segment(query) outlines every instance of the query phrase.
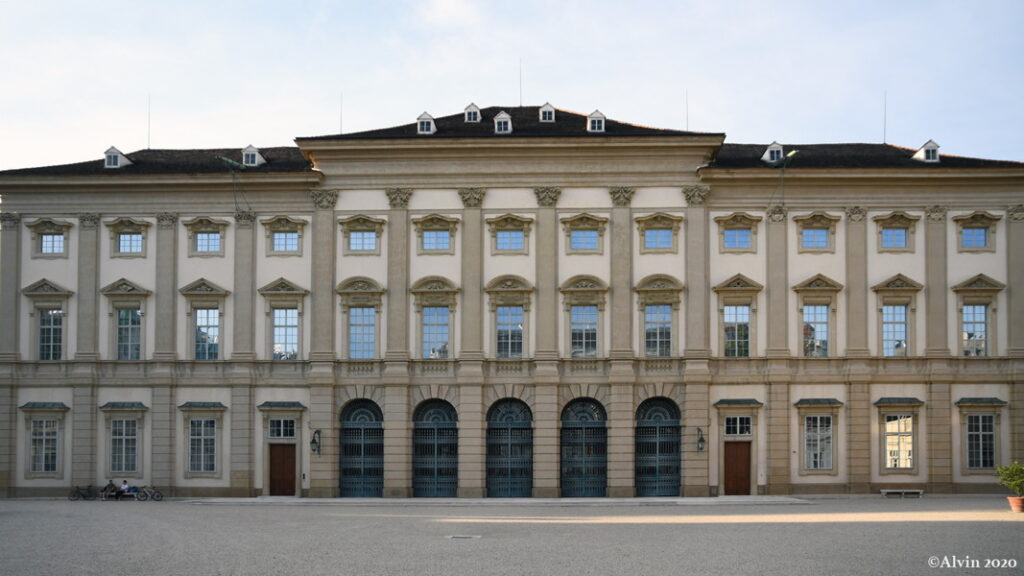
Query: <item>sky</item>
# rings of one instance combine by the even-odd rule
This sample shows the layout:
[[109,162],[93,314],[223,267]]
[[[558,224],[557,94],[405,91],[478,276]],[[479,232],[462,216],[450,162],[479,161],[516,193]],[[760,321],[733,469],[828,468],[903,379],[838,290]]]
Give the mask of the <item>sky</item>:
[[471,101],[482,107],[550,104],[584,114],[599,109],[611,119],[664,128],[727,133],[727,143],[887,142],[915,149],[932,138],[945,154],[1024,161],[1024,3],[1019,0],[806,2],[704,0],[648,1],[564,0],[280,1],[0,1],[0,170],[100,159],[110,145],[128,153],[145,148],[200,148],[292,146],[294,137],[359,131],[410,123],[425,110],[437,117],[461,112]]

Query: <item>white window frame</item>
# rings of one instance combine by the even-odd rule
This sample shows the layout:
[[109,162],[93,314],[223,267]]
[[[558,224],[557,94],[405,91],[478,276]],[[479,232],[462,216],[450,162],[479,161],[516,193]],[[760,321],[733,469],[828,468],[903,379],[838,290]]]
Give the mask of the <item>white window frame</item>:
[[[957,355],[964,359],[965,355],[964,306],[986,306],[986,353],[983,357],[994,357],[1000,354],[997,340],[998,330],[998,295],[1007,285],[983,274],[978,274],[956,285],[951,288],[957,296]],[[969,356],[973,358],[978,356]]]
[[[604,237],[608,219],[590,214],[586,213],[581,213],[573,216],[561,219],[565,236],[565,254],[588,255],[601,255],[604,251]],[[597,235],[597,241],[596,248],[592,249],[587,249],[573,248],[572,243],[572,234],[576,231],[596,231]]]
[[[902,211],[896,211],[888,214],[872,218],[876,225],[877,253],[915,253],[916,228],[917,222],[922,218],[919,216],[914,216]],[[902,229],[906,230],[906,246],[900,247],[892,246],[888,247],[884,245],[883,240],[884,231],[889,229]]]
[[[109,402],[99,407],[104,416],[105,441],[107,449],[104,475],[109,478],[121,477],[126,478],[144,478],[145,446],[145,418],[148,408],[140,402]],[[136,469],[130,472],[114,470],[114,446],[113,423],[116,420],[134,421],[136,425],[135,448]]]
[[[224,345],[226,341],[225,334],[225,301],[230,292],[209,281],[203,277],[178,290],[185,297],[187,304],[185,313],[188,320],[189,330],[189,349],[188,358],[203,362],[226,359]],[[197,310],[216,310],[218,322],[217,326],[218,330],[217,358],[199,360],[196,356],[196,347],[195,338],[198,328],[198,319]]]
[[[757,323],[758,295],[763,289],[762,285],[741,274],[736,274],[715,286],[711,289],[718,295],[718,347],[720,357],[740,358],[757,356]],[[725,310],[726,306],[745,306],[749,308],[748,332],[748,356],[726,356],[726,321]]]
[[[342,255],[347,256],[379,256],[381,252],[382,235],[386,220],[371,217],[364,215],[357,215],[338,221],[342,231]],[[374,249],[370,250],[351,248],[352,233],[371,233],[375,235]]]
[[[135,219],[126,217],[120,217],[114,220],[105,222],[110,232],[110,258],[145,258],[147,253],[148,235],[148,229],[151,225],[148,221]],[[121,251],[120,246],[120,237],[123,235],[137,235],[141,236],[141,242],[139,251]]]
[[[305,358],[304,339],[304,301],[309,291],[283,278],[279,278],[257,290],[264,298],[264,308],[266,319],[266,359],[276,362],[288,362],[301,361]],[[296,357],[294,360],[274,359],[274,311],[281,309],[296,309],[297,327]]]
[[[1001,426],[1002,413],[1008,404],[999,398],[961,398],[956,404],[959,410],[960,424],[960,471],[963,476],[995,476],[997,467],[1003,465],[1001,439],[1002,435]],[[975,417],[988,416],[992,418],[992,444],[993,464],[992,468],[970,467],[970,438],[969,421],[972,416]]]
[[497,134],[507,135],[513,133],[512,118],[506,111],[502,111],[494,117],[494,133]]
[[[67,259],[69,251],[69,231],[74,226],[71,222],[49,218],[41,218],[25,225],[31,231],[31,244],[32,248],[31,259]],[[44,252],[44,239],[49,236],[62,237],[62,252]]]
[[[148,358],[146,337],[147,327],[147,303],[151,292],[123,278],[101,289],[100,293],[107,297],[108,303],[109,331],[109,356],[111,360],[128,362],[143,361]],[[139,314],[139,359],[119,359],[119,314],[120,310],[137,310]]]
[[[608,287],[604,282],[594,276],[580,275],[569,279],[559,288],[563,295],[564,321],[564,339],[563,344],[565,357],[570,359],[593,360],[606,357],[604,337],[605,308],[606,304]],[[597,308],[596,346],[594,358],[588,357],[573,356],[572,339],[572,309],[578,306],[592,306]]]
[[[957,247],[959,253],[989,253],[997,251],[996,240],[996,234],[997,224],[1002,217],[985,211],[976,211],[970,214],[956,216],[952,218],[957,230]],[[983,229],[986,241],[984,246],[964,246],[964,233],[965,229]]]
[[[417,255],[455,255],[455,249],[459,219],[434,213],[412,220],[417,238]],[[447,249],[429,249],[425,247],[424,238],[426,232],[447,233],[449,239]]]
[[[510,275],[496,277],[490,281],[484,289],[488,296],[489,310],[491,323],[490,338],[490,357],[500,360],[523,360],[532,356],[532,351],[530,347],[530,325],[532,293],[534,289],[530,283],[521,277]],[[521,332],[522,340],[522,353],[520,357],[499,357],[497,336],[498,322],[497,311],[498,307],[521,307],[523,312],[523,320]]]
[[[678,242],[679,232],[683,217],[669,214],[662,212],[658,212],[634,219],[639,235],[639,254],[678,254]],[[649,247],[646,242],[646,234],[648,230],[669,230],[671,239],[668,247]]]
[[[555,108],[547,102],[546,104],[540,107],[538,120],[542,123],[551,123],[555,122]],[[546,116],[551,115],[548,117]]]
[[[836,247],[836,227],[841,218],[837,216],[833,216],[822,211],[816,211],[810,214],[795,216],[793,219],[796,224],[797,242],[798,253],[820,254],[825,253],[835,253]],[[804,245],[803,236],[805,230],[825,230],[826,246],[822,247],[809,247]]]
[[[223,423],[223,415],[227,408],[219,402],[187,402],[178,407],[182,413],[183,431],[185,449],[181,451],[185,460],[182,467],[184,479],[202,478],[219,479],[223,474],[223,458],[225,437]],[[192,447],[191,422],[212,420],[214,424],[213,448],[214,452],[214,470],[192,470]]]
[[[843,286],[823,275],[818,274],[792,288],[797,292],[798,299],[797,318],[797,331],[799,352],[798,356],[805,358],[835,357],[839,356],[837,337],[837,308],[839,299],[837,295],[843,290]],[[827,310],[828,334],[828,347],[827,352],[824,356],[816,355],[807,356],[804,328],[806,323],[805,318],[805,308],[809,306],[824,306]]]
[[[348,360],[361,361],[375,360],[381,357],[380,349],[381,343],[381,314],[385,290],[375,281],[367,277],[354,277],[342,281],[335,290],[338,295],[342,314],[341,345],[341,358]],[[351,308],[371,308],[375,310],[374,338],[374,355],[371,359],[351,358],[350,353],[350,319],[349,312]]]
[[[445,278],[434,276],[430,276],[421,279],[414,284],[410,290],[413,296],[416,316],[416,347],[412,358],[424,360],[454,360],[457,352],[455,348],[456,339],[455,330],[456,325],[455,318],[459,289],[450,281]],[[423,353],[425,324],[423,308],[447,308],[448,314],[447,331],[448,335],[447,348],[444,357],[432,357]]]
[[[917,348],[916,331],[917,321],[916,317],[917,301],[917,294],[923,289],[923,285],[901,274],[898,274],[872,287],[877,299],[876,333],[879,357],[902,358],[915,356]],[[903,354],[885,355],[885,310],[886,306],[905,306],[905,331],[906,339]]]
[[[757,233],[762,217],[740,212],[736,212],[731,214],[714,218],[718,226],[719,254],[757,254]],[[726,232],[734,230],[745,230],[749,231],[750,247],[728,247],[726,243]]]
[[42,362],[41,352],[41,323],[42,314],[56,312],[61,318],[62,341],[60,357],[52,360],[64,360],[68,358],[68,337],[70,333],[68,323],[68,300],[73,293],[54,283],[44,278],[22,289],[22,294],[32,302],[27,311],[30,319],[32,350],[30,357]]
[[[793,405],[797,408],[799,427],[799,475],[804,476],[822,475],[827,476],[837,476],[841,459],[841,448],[843,443],[839,441],[840,419],[843,403],[833,398],[811,398],[802,399]],[[808,448],[807,422],[808,418],[830,418],[830,448],[831,466],[827,467],[811,468],[807,466]]]
[[[276,257],[292,257],[296,256],[301,257],[303,253],[304,235],[304,227],[308,222],[303,219],[295,218],[288,216],[279,215],[272,218],[266,219],[260,221],[264,227],[266,240],[266,255]],[[297,235],[297,246],[295,250],[275,250],[274,245],[274,236],[278,233],[293,233]]]
[[586,129],[588,133],[604,133],[606,130],[606,116],[598,110],[596,110],[589,115],[588,115],[586,123]]
[[[683,284],[672,276],[661,274],[655,274],[644,278],[634,287],[637,297],[638,315],[640,323],[638,338],[638,348],[642,357],[654,359],[675,357],[680,355],[679,347],[680,343],[679,334],[680,327],[679,314]],[[669,306],[671,311],[670,322],[670,353],[666,356],[647,356],[646,327],[646,310],[647,306]]]
[[[229,221],[201,216],[182,222],[188,233],[188,258],[205,258],[224,257],[226,252],[226,231]],[[199,234],[219,234],[219,249],[200,251],[199,246]]]

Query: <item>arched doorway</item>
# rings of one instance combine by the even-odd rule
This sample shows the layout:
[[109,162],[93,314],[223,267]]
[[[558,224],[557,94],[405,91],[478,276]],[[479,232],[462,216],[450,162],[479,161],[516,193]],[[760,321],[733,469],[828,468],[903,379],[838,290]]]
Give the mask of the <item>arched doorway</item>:
[[448,402],[436,399],[422,402],[414,413],[413,450],[413,497],[457,497],[458,479],[458,443],[457,414],[455,408]]
[[606,495],[607,487],[607,447],[606,412],[600,403],[592,399],[586,398],[572,401],[562,410],[561,445],[561,496],[566,497],[602,497]]
[[341,413],[341,436],[340,493],[342,497],[381,497],[383,490],[383,445],[382,412],[377,404],[369,400],[356,400],[349,403]]
[[528,497],[532,496],[533,474],[533,445],[532,412],[524,402],[514,399],[505,399],[494,403],[487,414],[487,433],[486,484],[488,497]]
[[680,410],[674,402],[665,398],[651,398],[642,403],[637,411],[635,437],[635,473],[636,495],[649,497],[660,496],[676,497],[680,495],[680,474],[681,470],[680,449]]

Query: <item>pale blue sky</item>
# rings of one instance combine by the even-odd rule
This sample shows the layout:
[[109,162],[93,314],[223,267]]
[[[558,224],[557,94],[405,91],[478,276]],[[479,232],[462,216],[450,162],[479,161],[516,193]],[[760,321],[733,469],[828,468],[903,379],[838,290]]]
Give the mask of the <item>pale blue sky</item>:
[[687,129],[686,95],[689,91],[689,129],[726,133],[729,143],[881,142],[883,137],[883,93],[888,90],[888,142],[914,148],[933,138],[944,153],[1024,161],[1024,2],[1012,0],[847,2],[725,1],[495,1],[457,0],[326,2],[247,1],[243,2],[31,2],[0,0],[0,67],[5,75],[0,96],[0,170],[99,159],[110,144],[128,153],[147,146],[147,96],[152,100],[151,145],[154,149],[291,145],[294,137],[338,132],[340,93],[344,93],[344,131],[349,132],[412,122],[424,110],[438,116],[460,112],[471,100],[481,106],[519,104],[519,63],[521,58],[523,103],[588,112],[598,109],[616,120],[675,129]]

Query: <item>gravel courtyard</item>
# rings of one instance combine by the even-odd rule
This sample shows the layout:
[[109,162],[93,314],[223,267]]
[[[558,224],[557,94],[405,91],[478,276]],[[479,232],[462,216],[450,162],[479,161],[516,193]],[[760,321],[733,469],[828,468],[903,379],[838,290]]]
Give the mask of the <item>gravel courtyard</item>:
[[[921,499],[843,498],[745,498],[594,501],[546,501],[414,500],[364,501],[269,499],[237,500],[169,500],[159,503],[46,500],[0,500],[0,575],[214,575],[350,574],[354,575],[711,574],[1019,574],[1024,572],[1024,515],[1009,512],[1005,498],[998,496],[927,496]],[[1005,568],[984,567],[995,559]]]

